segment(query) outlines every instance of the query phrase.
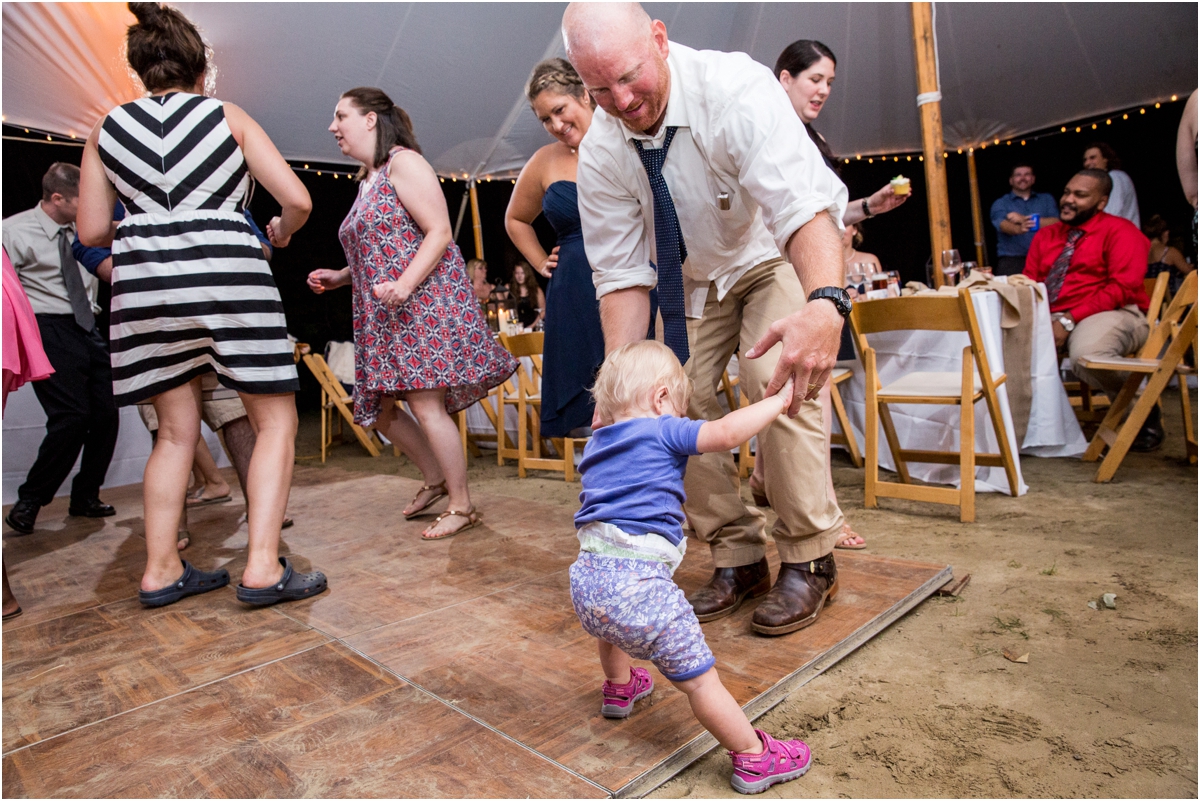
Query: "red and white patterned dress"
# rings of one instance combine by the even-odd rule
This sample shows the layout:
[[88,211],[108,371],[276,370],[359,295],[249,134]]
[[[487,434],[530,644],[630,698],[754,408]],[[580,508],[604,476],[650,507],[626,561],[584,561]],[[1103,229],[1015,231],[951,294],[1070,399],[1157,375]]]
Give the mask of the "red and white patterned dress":
[[435,268],[403,305],[391,310],[373,295],[374,285],[398,279],[410,264],[425,236],[399,199],[388,176],[391,158],[371,182],[365,184],[338,232],[352,277],[355,360],[355,423],[371,426],[379,415],[383,396],[403,397],[407,391],[446,388],[445,405],[450,415],[477,402],[514,372],[518,362],[494,338],[483,317],[457,244],[452,241]]

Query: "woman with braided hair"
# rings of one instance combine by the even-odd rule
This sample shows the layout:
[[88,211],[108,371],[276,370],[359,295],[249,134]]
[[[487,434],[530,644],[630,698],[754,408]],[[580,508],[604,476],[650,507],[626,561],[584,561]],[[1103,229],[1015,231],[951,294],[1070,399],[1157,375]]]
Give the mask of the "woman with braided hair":
[[[534,113],[556,141],[538,149],[519,175],[504,219],[509,237],[536,271],[550,279],[545,295],[541,432],[548,437],[562,437],[591,424],[595,407],[589,390],[605,354],[598,303],[584,246],[577,202],[575,178],[578,161],[578,148],[591,123],[594,106],[575,70],[564,59],[551,58],[536,65],[525,90]],[[548,255],[541,245],[531,223],[543,213],[557,234],[557,245]]]

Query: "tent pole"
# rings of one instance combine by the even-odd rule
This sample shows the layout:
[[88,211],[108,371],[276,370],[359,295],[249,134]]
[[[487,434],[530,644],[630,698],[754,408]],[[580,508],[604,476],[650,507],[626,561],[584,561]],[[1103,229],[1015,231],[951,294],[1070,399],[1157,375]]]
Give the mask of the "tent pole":
[[974,148],[968,148],[968,165],[974,239],[977,265],[987,266],[982,219],[982,213],[979,192]]
[[923,145],[924,164],[930,223],[931,253],[934,268],[932,272],[935,286],[939,287],[945,282],[940,268],[941,252],[952,248],[947,184],[938,78],[932,14],[932,2],[912,2],[911,6],[919,106]]
[[475,256],[477,259],[484,260],[484,254],[482,236],[481,223],[476,184],[473,178],[469,184],[469,193],[473,225],[475,250]]
[[460,207],[453,232],[453,236],[456,242],[457,241],[465,214],[469,197],[469,189],[465,190],[460,203]]

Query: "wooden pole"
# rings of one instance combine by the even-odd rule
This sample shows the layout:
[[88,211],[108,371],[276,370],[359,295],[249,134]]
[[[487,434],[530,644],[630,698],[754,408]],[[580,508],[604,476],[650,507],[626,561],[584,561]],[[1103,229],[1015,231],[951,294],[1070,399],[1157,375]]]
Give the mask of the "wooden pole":
[[952,248],[950,221],[940,101],[935,98],[940,90],[938,85],[932,14],[932,4],[928,2],[912,2],[911,8],[918,93],[929,98],[928,103],[918,99],[922,134],[926,188],[928,201],[934,286],[940,287],[945,281],[940,269],[942,251]]
[[968,148],[968,157],[969,183],[970,188],[974,242],[976,253],[976,260],[978,265],[987,266],[987,256],[984,237],[982,215],[977,176],[974,148]]
[[469,184],[469,192],[474,234],[475,256],[477,259],[484,260],[484,255],[480,213],[477,193],[476,182],[472,179]]

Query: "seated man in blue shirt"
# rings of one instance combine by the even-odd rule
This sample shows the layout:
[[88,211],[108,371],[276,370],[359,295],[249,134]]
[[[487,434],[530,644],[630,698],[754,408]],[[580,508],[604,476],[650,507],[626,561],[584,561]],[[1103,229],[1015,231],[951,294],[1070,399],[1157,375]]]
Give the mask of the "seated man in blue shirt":
[[[1058,208],[1055,199],[1049,194],[1032,192],[1032,188],[1036,180],[1033,168],[1029,164],[1019,163],[1011,171],[1009,181],[1012,191],[998,199],[992,204],[990,214],[991,221],[997,232],[997,248],[998,262],[994,271],[995,275],[1010,275],[1019,274],[1024,270],[1026,256],[1034,235],[1039,228],[1058,221]],[[1036,224],[1032,218],[1034,214],[1041,215]]]

